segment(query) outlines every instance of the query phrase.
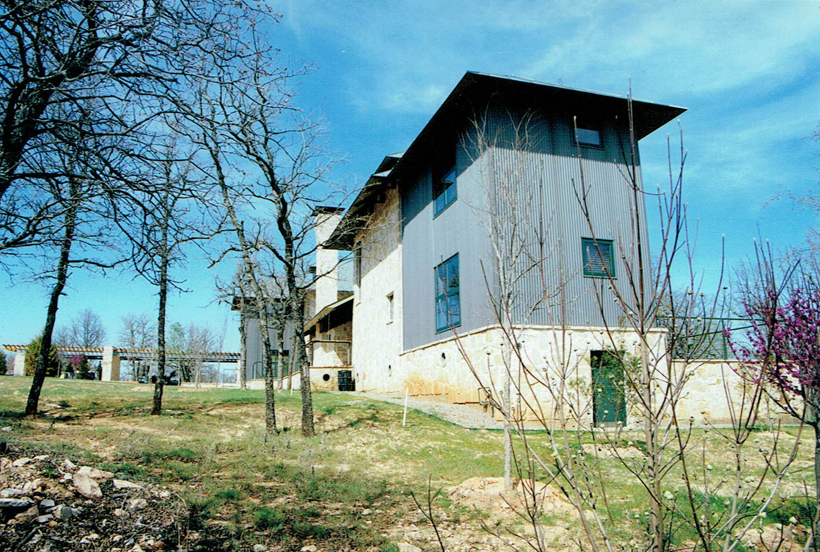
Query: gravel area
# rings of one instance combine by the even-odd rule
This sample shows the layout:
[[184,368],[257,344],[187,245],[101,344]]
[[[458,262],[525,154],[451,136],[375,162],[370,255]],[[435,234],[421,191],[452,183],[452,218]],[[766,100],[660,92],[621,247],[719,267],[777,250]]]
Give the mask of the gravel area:
[[[452,404],[431,398],[417,397],[409,397],[408,402],[408,408],[417,410],[469,429],[503,429],[503,424],[497,421],[488,413],[483,411],[481,407],[462,404]],[[400,405],[404,406],[404,394],[380,394],[361,392],[350,393],[366,398]]]

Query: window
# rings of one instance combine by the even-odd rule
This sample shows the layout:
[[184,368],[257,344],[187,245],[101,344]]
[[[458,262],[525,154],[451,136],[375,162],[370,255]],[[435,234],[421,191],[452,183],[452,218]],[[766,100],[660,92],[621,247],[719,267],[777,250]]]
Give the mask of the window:
[[615,277],[615,268],[612,254],[613,244],[612,240],[586,238],[582,238],[583,272],[583,276],[596,277]]
[[456,168],[454,163],[441,170],[434,170],[433,175],[434,216],[438,215],[457,199]]
[[362,266],[362,256],[361,247],[357,246],[354,251],[354,281],[357,286],[361,286]]
[[576,136],[578,144],[584,146],[603,147],[602,141],[601,132],[597,130],[577,127],[576,130]]
[[388,308],[388,323],[392,323],[394,320],[394,293],[387,294]]
[[437,266],[435,270],[435,295],[436,331],[438,332],[460,325],[460,286],[458,253]]

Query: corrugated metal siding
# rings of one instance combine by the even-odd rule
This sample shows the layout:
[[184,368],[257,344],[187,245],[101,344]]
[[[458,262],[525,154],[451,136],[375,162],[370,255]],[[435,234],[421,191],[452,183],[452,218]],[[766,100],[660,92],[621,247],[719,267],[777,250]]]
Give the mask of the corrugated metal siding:
[[[596,238],[613,240],[616,278],[615,285],[623,297],[632,297],[623,257],[635,260],[637,247],[633,227],[635,210],[630,183],[624,176],[632,169],[623,164],[624,153],[629,151],[628,131],[614,120],[595,122],[602,132],[603,148],[581,148],[582,161],[578,160],[578,149],[574,144],[571,114],[539,114],[529,119],[524,142],[514,136],[512,121],[521,120],[524,114],[506,111],[491,113],[488,127],[501,138],[492,149],[492,160],[494,187],[502,191],[508,188],[517,190],[511,194],[519,208],[508,206],[503,198],[498,201],[501,217],[525,218],[525,232],[519,236],[522,251],[515,272],[519,277],[514,288],[515,319],[517,323],[587,325],[618,325],[623,323],[623,312],[616,302],[608,279],[583,277],[581,238],[593,235],[579,202],[583,184],[587,190],[587,203]],[[649,255],[644,206],[641,198],[638,213],[643,223],[643,249],[648,271]]]
[[[593,237],[574,191],[581,190],[581,168],[573,138],[572,113],[526,115],[524,111],[515,112],[507,107],[487,112],[482,138],[491,138],[492,146],[470,151],[463,147],[457,152],[458,200],[433,219],[431,173],[425,169],[416,182],[402,182],[404,310],[404,349],[416,347],[449,335],[435,333],[433,267],[457,252],[460,257],[462,325],[459,330],[464,332],[494,323],[481,264],[493,282],[494,257],[484,210],[494,208],[502,220],[521,220],[519,225],[501,225],[506,237],[499,242],[509,246],[514,232],[522,251],[503,254],[508,259],[515,258],[514,314],[516,323],[585,325],[622,324],[622,311],[614,301],[608,279],[583,277],[581,237]],[[603,148],[580,148],[589,209],[596,238],[613,240],[617,286],[624,296],[631,296],[622,255],[634,258],[636,246],[632,228],[634,207],[623,159],[630,149],[627,128],[613,119],[609,121],[592,121],[602,130]],[[650,262],[645,226],[645,210],[642,200],[637,212],[644,222],[643,241],[644,258]],[[475,127],[464,134],[468,148],[478,143]],[[516,129],[512,121],[527,120],[526,127]]]
[[405,350],[452,335],[452,331],[436,332],[435,324],[434,267],[455,254],[459,253],[461,317],[460,333],[484,326],[490,317],[487,289],[482,273],[481,263],[488,260],[487,249],[488,243],[485,230],[479,223],[474,211],[483,209],[483,198],[476,180],[480,177],[477,165],[473,164],[467,151],[459,146],[456,151],[458,199],[437,216],[433,217],[432,183],[430,170],[424,170],[417,180],[400,184],[402,213],[403,317],[404,321],[403,344]]
[[[248,318],[246,325],[246,375],[249,380],[253,377],[254,364],[263,362],[263,350],[259,319],[253,318]],[[284,339],[284,349],[287,353],[290,349],[294,332],[294,328],[292,324],[287,324]],[[278,347],[278,342],[276,332],[271,330],[269,333],[274,352]]]
[[[581,148],[582,161],[578,160],[578,149],[574,144],[571,114],[540,114],[529,119],[525,143],[515,143],[511,120],[520,120],[524,115],[494,112],[488,126],[505,139],[492,148],[493,172],[496,189],[514,188],[518,215],[526,219],[527,234],[523,235],[520,246],[526,253],[520,257],[516,274],[521,275],[514,288],[515,319],[517,323],[587,325],[618,325],[623,323],[623,312],[616,302],[608,279],[583,277],[581,238],[593,236],[578,199],[585,184],[587,192],[587,203],[596,238],[613,240],[617,288],[624,297],[632,296],[623,258],[634,258],[637,247],[633,229],[635,207],[633,201],[630,182],[623,176],[632,169],[623,164],[624,153],[629,151],[628,131],[613,120],[595,122],[602,132],[603,148]],[[645,223],[645,211],[642,198],[637,212],[643,221],[643,257],[649,262]],[[500,200],[502,216],[515,210]]]

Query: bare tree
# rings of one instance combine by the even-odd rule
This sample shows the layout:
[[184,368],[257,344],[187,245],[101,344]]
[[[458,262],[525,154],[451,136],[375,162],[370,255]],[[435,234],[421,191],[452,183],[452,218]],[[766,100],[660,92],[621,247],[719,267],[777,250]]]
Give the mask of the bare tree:
[[[668,188],[657,193],[661,237],[654,268],[648,251],[645,206],[631,116],[613,124],[625,141],[619,145],[624,156],[611,167],[622,178],[600,191],[585,175],[585,155],[577,145],[578,166],[569,187],[578,209],[573,222],[580,222],[588,238],[583,244],[593,278],[582,280],[597,304],[602,326],[596,331],[571,326],[569,314],[574,307],[569,284],[581,269],[564,265],[566,241],[552,226],[554,215],[544,169],[534,160],[545,125],[536,114],[507,114],[508,120],[498,113],[492,126],[484,115],[465,133],[464,146],[481,175],[482,195],[471,205],[488,233],[491,262],[483,266],[500,349],[487,352],[501,359],[495,368],[467,348],[468,337],[453,329],[461,356],[493,404],[511,424],[520,444],[512,448],[522,487],[524,506],[519,515],[533,525],[534,539],[501,529],[498,536],[522,538],[522,546],[543,551],[538,473],[559,487],[577,512],[589,549],[614,551],[607,488],[610,483],[602,473],[602,451],[619,461],[644,493],[649,515],[641,518],[646,550],[667,551],[681,523],[693,529],[705,550],[733,550],[759,514],[769,505],[797,451],[796,446],[783,455],[777,444],[763,453],[769,469],[750,486],[743,465],[750,452],[747,443],[758,417],[761,389],[752,385],[737,393],[727,379],[723,385],[732,423],[728,429],[714,428],[731,449],[737,464],[729,511],[717,514],[710,505],[727,484],[712,477],[703,452],[709,448],[708,439],[693,437],[693,419],[678,418],[686,386],[699,367],[698,348],[680,346],[693,338],[698,316],[719,317],[719,294],[701,295],[693,263],[693,240],[689,237],[682,194],[685,151],[682,147],[678,170],[674,170],[670,152]],[[628,199],[629,206],[617,228],[603,227],[598,216],[613,193]],[[595,402],[596,388],[606,386],[620,391],[615,412],[604,410]],[[657,319],[663,301],[682,323],[669,330],[659,330]],[[685,508],[674,501],[670,476],[678,470],[684,473]],[[683,294],[671,294],[673,275],[678,266],[688,269],[689,277]],[[533,443],[524,430],[527,419],[544,430],[547,445]],[[626,430],[627,411],[633,423],[640,424],[640,455],[626,454],[636,436],[634,429]],[[522,292],[524,284],[542,289],[539,297]],[[551,334],[545,339],[532,324],[533,317]],[[671,359],[671,350],[686,351],[684,358]],[[446,315],[451,322],[456,314],[447,303]],[[763,483],[768,476],[773,484],[764,490]]]
[[[156,324],[144,313],[138,314],[130,314],[123,316],[121,320],[122,326],[119,336],[120,343],[128,349],[147,350],[156,348],[157,333]],[[132,366],[134,379],[137,380],[141,377],[148,377],[149,364],[143,361]],[[133,364],[133,360],[129,360],[129,364]]]
[[[229,255],[237,255],[241,262],[240,292],[256,301],[254,308],[259,315],[261,337],[264,344],[268,431],[274,430],[273,407],[273,352],[270,334],[279,319],[291,317],[295,331],[293,355],[300,374],[302,402],[302,433],[308,437],[314,434],[309,363],[304,342],[305,296],[313,280],[307,267],[315,251],[313,207],[333,197],[335,190],[323,181],[326,169],[325,155],[320,146],[318,127],[304,118],[294,106],[290,81],[302,72],[281,68],[271,48],[264,46],[259,33],[248,41],[252,55],[242,64],[223,65],[219,84],[200,85],[194,100],[186,102],[188,124],[193,127],[192,139],[206,151],[208,167],[202,171],[213,176],[233,239],[233,246],[226,249],[217,260]],[[281,295],[268,289],[270,282],[284,282]],[[273,220],[256,214],[273,212]]]
[[209,238],[212,234],[210,228],[205,224],[202,212],[208,201],[208,194],[192,176],[194,150],[186,143],[180,144],[176,135],[170,135],[165,144],[159,146],[152,156],[143,162],[144,171],[141,183],[130,196],[128,216],[118,218],[119,226],[128,238],[132,248],[131,260],[138,274],[158,288],[157,335],[157,362],[152,414],[161,415],[163,390],[167,367],[167,300],[170,289],[184,290],[182,281],[174,279],[171,273],[172,267],[185,261],[188,246]]
[[91,348],[97,348],[102,346],[106,336],[106,331],[101,319],[95,312],[90,309],[85,309],[73,318],[65,328],[65,333],[61,333],[61,345],[76,347]]
[[97,248],[88,248],[91,243],[98,247],[104,242],[103,251],[109,252],[112,244],[101,241],[107,233],[104,225],[106,206],[99,201],[103,196],[102,182],[105,169],[100,167],[90,159],[89,150],[100,151],[109,147],[108,138],[104,142],[92,133],[87,133],[83,118],[90,105],[73,114],[77,125],[71,131],[71,146],[58,150],[40,160],[54,167],[62,167],[66,178],[45,178],[55,203],[60,205],[61,219],[61,231],[51,239],[51,246],[59,251],[54,272],[48,276],[54,278],[42,340],[42,345],[29,394],[25,414],[34,417],[37,413],[39,399],[48,363],[47,355],[50,350],[59,302],[65,288],[71,267],[86,266],[109,268],[115,265],[117,261],[106,261],[93,258]]
[[[0,121],[0,251],[6,253],[39,244],[63,224],[64,205],[43,191],[43,180],[64,179],[73,174],[64,165],[43,166],[39,161],[58,147],[76,147],[69,138],[76,121],[67,114],[96,99],[95,109],[85,112],[84,129],[100,137],[109,136],[111,122],[117,122],[129,136],[140,135],[161,111],[169,93],[185,84],[185,79],[207,78],[208,57],[224,61],[242,55],[241,49],[215,49],[215,44],[237,44],[216,39],[235,36],[239,21],[259,12],[256,0],[229,2],[221,0],[176,0],[136,3],[125,0],[36,0],[3,2],[0,7],[0,103],[4,115]],[[108,151],[89,148],[85,155],[104,165]],[[141,146],[122,150],[130,156],[140,156]]]

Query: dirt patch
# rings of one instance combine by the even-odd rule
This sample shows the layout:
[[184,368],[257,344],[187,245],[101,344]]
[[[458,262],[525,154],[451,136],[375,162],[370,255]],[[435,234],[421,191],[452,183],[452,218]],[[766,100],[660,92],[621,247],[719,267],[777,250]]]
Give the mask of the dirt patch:
[[488,514],[492,517],[505,517],[509,515],[516,515],[514,511],[523,511],[529,505],[536,504],[543,513],[564,513],[572,515],[576,510],[556,488],[545,483],[526,480],[515,480],[512,491],[504,491],[504,478],[487,478],[475,477],[467,480],[457,486],[448,489],[448,496],[459,504],[472,509],[476,508]]

